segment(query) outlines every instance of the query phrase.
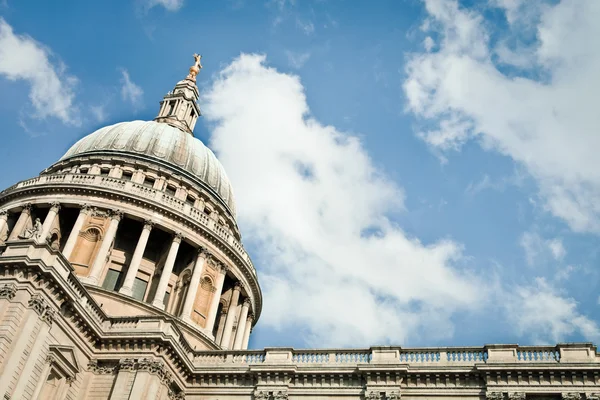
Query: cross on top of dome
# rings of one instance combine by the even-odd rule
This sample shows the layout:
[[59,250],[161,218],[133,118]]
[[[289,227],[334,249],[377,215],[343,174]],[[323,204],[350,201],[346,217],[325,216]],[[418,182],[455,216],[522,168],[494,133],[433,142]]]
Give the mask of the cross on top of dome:
[[199,93],[196,84],[196,77],[202,68],[201,61],[202,56],[194,53],[195,64],[190,67],[189,72],[186,78],[178,82],[173,90],[165,95],[160,104],[160,109],[155,121],[161,123],[165,123],[189,133],[193,135],[193,130],[198,118],[201,114],[197,101],[199,97]]

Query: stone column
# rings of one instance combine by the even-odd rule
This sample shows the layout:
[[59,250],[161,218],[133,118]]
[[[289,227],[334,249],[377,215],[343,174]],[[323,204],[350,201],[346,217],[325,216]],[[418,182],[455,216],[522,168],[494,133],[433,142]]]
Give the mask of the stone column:
[[31,215],[31,204],[28,203],[24,205],[20,215],[18,219],[9,236],[8,240],[13,240],[18,239],[18,237],[23,231]]
[[8,218],[8,211],[6,210],[0,210],[0,242],[1,244],[4,240],[5,236],[9,236],[8,235],[4,235],[4,230],[8,230],[8,226],[7,222]]
[[116,235],[119,223],[123,216],[123,213],[119,211],[113,211],[111,214],[111,219],[110,224],[105,234],[100,247],[93,264],[88,277],[85,279],[89,284],[98,285],[100,277],[106,262],[111,245]]
[[119,293],[131,296],[133,285],[143,257],[149,237],[154,225],[152,221],[146,219],[144,226],[137,244],[129,266],[122,286],[119,291]]
[[197,295],[197,293],[207,256],[211,255],[205,248],[201,247],[198,251],[197,259],[196,260],[186,296],[181,314],[181,317],[186,321],[192,323],[191,314],[193,310],[193,306]]
[[223,336],[220,344],[223,349],[228,349],[230,340],[231,340],[232,331],[238,304],[241,290],[241,286],[239,283],[234,286],[231,300],[228,309]]
[[245,330],[244,331],[244,336],[242,345],[241,349],[248,349],[250,335],[252,330],[253,315],[252,314],[247,317]]
[[61,206],[59,202],[53,202],[49,211],[44,221],[41,232],[39,236],[40,241],[45,242],[48,236],[57,216]]
[[166,291],[171,274],[172,273],[176,258],[181,241],[183,237],[181,233],[177,233],[174,237],[162,271],[161,275],[155,294],[152,305],[163,310],[164,310],[166,306],[163,302]]
[[206,331],[209,335],[212,335],[217,316],[218,308],[220,301],[224,282],[227,270],[224,264],[218,263],[214,263],[217,270],[217,276],[215,286],[211,303],[205,327]]
[[242,348],[243,339],[244,339],[245,330],[246,322],[250,305],[250,300],[246,299],[243,303],[241,310],[240,316],[238,322],[238,327],[237,329],[233,347],[234,350],[238,350]]
[[90,211],[90,207],[85,203],[80,210],[78,217],[70,233],[62,252],[63,256],[67,259],[69,259],[74,249],[80,232],[83,227],[86,218]]

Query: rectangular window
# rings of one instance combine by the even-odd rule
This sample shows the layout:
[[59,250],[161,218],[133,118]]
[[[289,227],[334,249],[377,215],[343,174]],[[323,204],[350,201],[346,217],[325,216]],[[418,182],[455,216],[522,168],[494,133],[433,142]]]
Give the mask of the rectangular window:
[[[164,307],[165,305],[165,310],[167,310],[169,303],[170,296],[170,292],[168,291],[166,291],[163,301]],[[170,286],[169,289],[170,291]]]
[[102,285],[103,288],[107,290],[115,291],[118,289],[118,285],[120,285],[120,283],[121,271],[116,270],[112,269],[108,269],[106,276]]
[[123,171],[122,175],[122,179],[124,180],[131,181],[133,173],[130,171]]
[[100,175],[103,176],[108,176],[110,171],[108,168],[102,168],[100,171]]
[[175,196],[176,190],[175,188],[171,186],[167,186],[166,191],[166,193],[172,196]]
[[147,288],[148,282],[144,280],[139,278],[135,278],[135,279],[132,290],[132,297],[138,300],[143,301],[145,293]]
[[147,187],[152,188],[153,187],[155,183],[155,179],[154,179],[150,177],[145,177],[143,185]]
[[186,203],[192,206],[194,206],[195,202],[195,198],[191,196],[188,195],[186,198]]

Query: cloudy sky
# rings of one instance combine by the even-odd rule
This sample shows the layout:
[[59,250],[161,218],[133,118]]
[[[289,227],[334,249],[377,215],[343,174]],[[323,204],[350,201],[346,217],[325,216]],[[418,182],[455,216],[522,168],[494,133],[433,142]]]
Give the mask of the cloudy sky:
[[4,0],[0,2],[0,188],[35,175],[59,158],[74,141],[102,126],[124,120],[154,118],[161,97],[186,74],[194,52],[202,53],[204,68],[199,77],[203,115],[194,134],[217,153],[233,183],[244,242],[257,265],[265,299],[263,314],[252,336],[251,347],[277,346],[314,347],[389,344],[412,346],[555,343],[561,341],[600,341],[599,266],[600,202],[600,111],[600,49],[592,40],[600,35],[600,2],[595,0],[398,0],[362,2],[347,0],[226,0],[208,3],[188,0],[64,1],[59,11],[53,2]]

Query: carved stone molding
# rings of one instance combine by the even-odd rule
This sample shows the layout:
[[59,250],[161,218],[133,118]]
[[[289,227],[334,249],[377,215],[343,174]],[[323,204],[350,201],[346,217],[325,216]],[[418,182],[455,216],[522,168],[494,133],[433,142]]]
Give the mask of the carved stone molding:
[[131,358],[125,358],[119,360],[119,370],[128,371],[134,371],[135,369],[135,359]]
[[365,399],[368,400],[382,400],[382,397],[380,393],[376,391],[370,391],[367,393],[365,393]]
[[43,315],[46,309],[46,303],[42,296],[38,294],[33,294],[35,295],[32,295],[28,302],[28,306],[38,313],[41,317]]
[[386,400],[400,400],[401,398],[401,393],[398,391],[393,391],[386,394]]
[[86,214],[90,214],[92,212],[92,208],[89,204],[85,203],[82,206],[81,204],[80,213]]
[[3,298],[12,299],[16,296],[17,290],[17,286],[14,284],[5,284],[1,286],[0,287],[0,298]]
[[288,400],[288,396],[287,392],[282,391],[278,391],[275,393],[273,393],[273,400]]
[[260,390],[255,390],[254,395],[253,393],[254,400],[269,400],[269,392]]
[[48,354],[46,358],[46,363],[51,365],[52,364],[56,362],[56,357],[52,354]]
[[525,400],[526,398],[526,394],[521,392],[516,392],[514,393],[509,393],[508,395],[508,399],[511,400]]
[[100,365],[97,359],[91,359],[88,364],[88,369],[94,373],[97,374],[113,374],[115,371],[115,366],[105,365]]
[[594,393],[586,394],[586,400],[600,400],[600,392],[596,393]]
[[56,312],[46,302],[42,296],[38,294],[33,294],[28,302],[28,306],[34,310],[40,316],[41,320],[50,324],[54,322],[56,316]]
[[571,392],[567,393],[562,393],[562,399],[565,400],[581,400],[582,398],[581,394],[576,392]]
[[56,317],[56,311],[52,310],[49,306],[47,306],[45,311],[41,318],[43,321],[51,325],[54,321]]
[[168,398],[171,400],[185,400],[185,394],[182,392],[175,393],[172,389],[169,389],[168,392]]
[[489,400],[503,400],[504,398],[504,393],[502,392],[490,392],[486,393],[486,399]]
[[0,210],[0,219],[6,219],[8,216],[8,211],[6,210]]

